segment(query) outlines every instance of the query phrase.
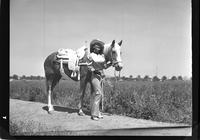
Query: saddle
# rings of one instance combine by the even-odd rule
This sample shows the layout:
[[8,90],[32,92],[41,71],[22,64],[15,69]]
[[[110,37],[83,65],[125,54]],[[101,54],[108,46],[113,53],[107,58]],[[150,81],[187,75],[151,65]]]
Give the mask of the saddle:
[[75,51],[71,49],[62,49],[64,48],[59,49],[56,56],[58,61],[60,64],[61,73],[62,72],[64,72],[63,67],[64,64],[68,64],[68,68],[73,71],[71,77],[76,77],[78,74],[78,81],[80,77],[79,76],[79,72],[80,66],[77,64],[79,64],[79,60],[83,58],[85,54],[85,50],[87,49],[86,46],[84,46]]

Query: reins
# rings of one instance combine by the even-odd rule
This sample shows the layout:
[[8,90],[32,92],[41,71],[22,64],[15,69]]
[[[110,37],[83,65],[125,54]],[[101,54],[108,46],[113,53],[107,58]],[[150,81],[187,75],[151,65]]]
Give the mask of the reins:
[[118,80],[119,78],[120,80],[120,72],[122,71],[119,71],[119,74],[117,78],[116,71],[115,69],[114,71],[114,75],[115,79],[113,89],[114,94],[116,89],[116,84]]
[[120,78],[121,70],[119,72],[117,77],[116,72],[118,71],[114,70],[114,76],[117,81],[117,78]]

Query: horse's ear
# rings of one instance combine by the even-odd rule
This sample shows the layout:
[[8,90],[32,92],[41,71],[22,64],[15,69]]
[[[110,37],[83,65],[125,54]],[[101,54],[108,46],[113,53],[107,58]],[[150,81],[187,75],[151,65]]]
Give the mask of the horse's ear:
[[122,40],[117,44],[120,46],[122,45]]
[[114,47],[115,41],[116,40],[113,40],[111,46]]

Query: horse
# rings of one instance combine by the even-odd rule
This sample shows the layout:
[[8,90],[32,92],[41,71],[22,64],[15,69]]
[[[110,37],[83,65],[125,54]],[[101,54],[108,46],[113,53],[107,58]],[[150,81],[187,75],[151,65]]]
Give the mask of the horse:
[[[54,112],[53,104],[52,106],[51,99],[51,95],[53,91],[53,90],[63,76],[61,73],[60,69],[61,67],[60,62],[58,62],[57,57],[58,52],[54,52],[47,56],[47,57],[44,62],[44,69],[46,81],[46,93],[48,93],[48,112],[50,115],[53,110]],[[111,43],[105,44],[104,43],[103,54],[104,54],[106,63],[110,61],[111,65],[109,65],[114,67],[116,71],[121,71],[121,70],[123,67],[121,56],[121,50],[122,40],[118,43],[114,42],[116,41],[114,39]],[[78,106],[79,109],[78,114],[82,116],[86,114],[84,114],[82,109],[83,107],[83,99],[85,94],[85,90],[88,82],[89,83],[91,84],[91,92],[92,94],[93,86],[92,88],[91,78],[92,72],[89,70],[87,65],[80,65],[80,86],[79,90],[80,94],[81,94],[80,99]],[[79,81],[79,78],[75,77],[72,77],[71,75],[73,71],[68,68],[68,64],[64,64],[66,65],[63,65],[63,69],[66,75],[70,78],[75,81]],[[82,61],[86,61],[88,60],[87,57],[86,52],[85,54],[82,59],[84,60]]]

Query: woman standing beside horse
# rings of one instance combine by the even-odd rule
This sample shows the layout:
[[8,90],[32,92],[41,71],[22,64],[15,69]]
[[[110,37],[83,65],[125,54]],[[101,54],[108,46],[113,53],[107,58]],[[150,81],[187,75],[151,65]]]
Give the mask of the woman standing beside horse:
[[[102,117],[99,110],[99,104],[102,98],[102,83],[103,69],[105,69],[111,66],[115,67],[115,70],[119,71],[122,69],[121,52],[121,47],[122,41],[116,44],[114,39],[110,44],[99,43],[102,41],[94,40],[91,42],[91,53],[95,53],[96,50],[97,54],[95,55],[99,55],[98,52],[98,48],[102,48],[99,51],[100,55],[104,55],[104,59],[105,61],[98,62],[93,56],[92,59],[93,62],[91,66],[84,65],[80,65],[80,91],[81,95],[79,105],[79,110],[78,114],[80,115],[84,115],[83,111],[82,110],[83,104],[83,100],[87,83],[91,83],[91,92],[94,96],[93,105],[92,103],[91,112],[92,119],[97,120]],[[46,88],[48,95],[48,111],[49,113],[54,110],[53,106],[51,103],[51,94],[54,88],[62,77],[62,75],[60,71],[60,62],[56,56],[58,52],[54,52],[47,57],[44,63],[44,67],[46,80]],[[68,64],[63,65],[63,69],[65,74],[69,76],[72,80],[78,81],[78,77],[71,77],[71,75],[73,71],[69,70],[68,65]],[[88,57],[86,54],[83,58],[83,61],[88,61]],[[94,42],[94,46],[97,46],[96,49],[92,45]]]
[[[90,68],[90,71],[92,71],[91,81],[93,89],[93,94],[92,92],[93,99],[91,105],[91,119],[96,120],[103,118],[103,117],[99,109],[100,101],[103,101],[103,79],[105,76],[103,70],[104,69],[106,69],[111,66],[111,63],[107,64],[105,60],[104,53],[103,55],[104,43],[102,42],[97,40],[93,40],[90,44],[90,54],[91,52],[89,59],[90,57],[93,61],[93,62],[89,68]],[[103,107],[103,104],[102,105]]]

